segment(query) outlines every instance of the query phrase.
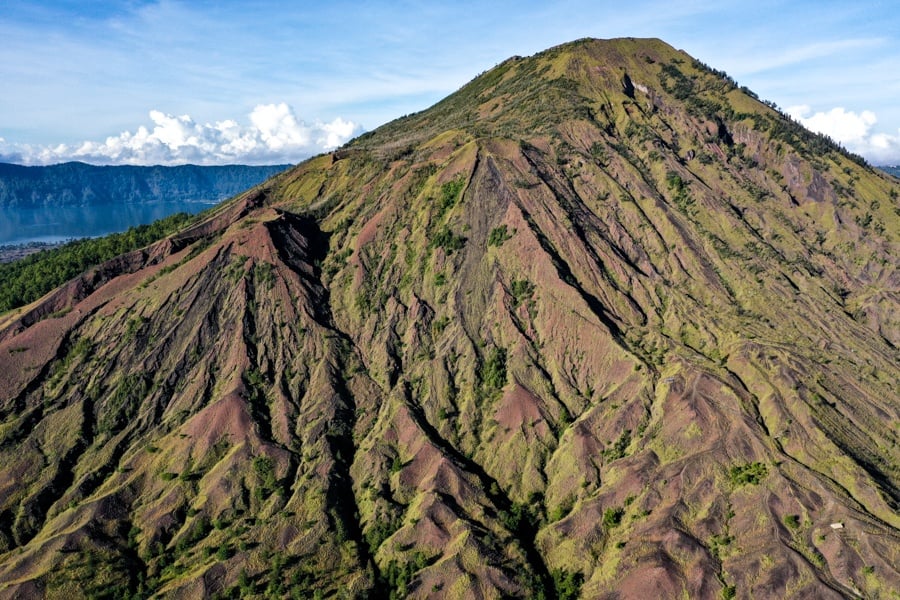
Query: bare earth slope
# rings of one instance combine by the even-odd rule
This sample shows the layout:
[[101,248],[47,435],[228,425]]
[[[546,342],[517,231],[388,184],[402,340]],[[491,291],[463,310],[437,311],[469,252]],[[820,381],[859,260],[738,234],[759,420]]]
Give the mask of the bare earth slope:
[[31,306],[0,318],[0,596],[314,597],[893,598],[900,587],[900,479],[898,475],[900,183],[782,117],[722,76],[657,40],[581,40],[531,57],[510,59],[430,109],[389,124],[332,155],[313,158],[173,238],[101,266]]

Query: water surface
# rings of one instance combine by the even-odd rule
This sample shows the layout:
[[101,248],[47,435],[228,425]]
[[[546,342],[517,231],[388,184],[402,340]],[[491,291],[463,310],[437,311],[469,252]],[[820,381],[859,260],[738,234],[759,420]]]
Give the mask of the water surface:
[[33,242],[56,243],[72,239],[98,236],[125,231],[130,227],[149,223],[178,212],[197,213],[214,205],[217,201],[165,201],[159,202],[42,208],[20,208],[0,207],[0,245],[23,244]]

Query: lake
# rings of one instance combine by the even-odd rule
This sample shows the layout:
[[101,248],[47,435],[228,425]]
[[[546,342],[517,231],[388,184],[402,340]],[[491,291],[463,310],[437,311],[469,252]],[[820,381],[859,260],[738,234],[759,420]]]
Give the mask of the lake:
[[33,242],[56,243],[75,238],[94,237],[124,231],[130,227],[149,223],[178,212],[197,213],[216,205],[217,201],[166,201],[158,202],[41,208],[18,208],[0,207],[0,245],[23,244]]

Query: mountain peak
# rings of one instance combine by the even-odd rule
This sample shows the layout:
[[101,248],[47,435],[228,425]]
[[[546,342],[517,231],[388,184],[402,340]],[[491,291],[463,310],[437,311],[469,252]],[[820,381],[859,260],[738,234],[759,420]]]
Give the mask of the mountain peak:
[[727,78],[657,40],[579,40],[527,58],[508,59],[425,111],[399,119],[330,154],[316,157],[230,203],[179,234],[93,270],[0,322],[0,578],[10,593],[61,588],[86,578],[107,589],[121,572],[136,573],[117,592],[185,596],[242,594],[575,597],[843,597],[900,588],[897,565],[900,490],[896,460],[898,309],[898,184],[788,120]]

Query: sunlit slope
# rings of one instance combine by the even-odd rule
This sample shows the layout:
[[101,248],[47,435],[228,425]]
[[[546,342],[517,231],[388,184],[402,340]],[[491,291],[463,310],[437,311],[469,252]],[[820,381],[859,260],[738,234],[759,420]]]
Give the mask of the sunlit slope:
[[511,58],[428,110],[397,120],[330,155],[314,158],[182,233],[82,277],[36,304],[4,317],[0,341],[0,594],[212,597],[217,595],[455,597],[890,597],[900,586],[898,449],[898,183],[776,113],[724,77],[657,40],[581,40],[528,58]]

